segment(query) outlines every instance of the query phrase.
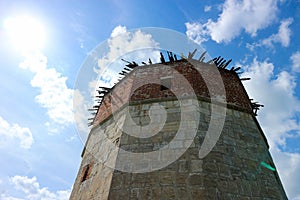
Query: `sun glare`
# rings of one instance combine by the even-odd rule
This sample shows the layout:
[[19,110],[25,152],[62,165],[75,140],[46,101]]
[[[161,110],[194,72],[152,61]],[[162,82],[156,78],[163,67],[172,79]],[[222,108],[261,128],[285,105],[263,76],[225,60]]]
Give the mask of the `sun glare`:
[[40,50],[43,48],[45,41],[45,29],[42,23],[37,20],[37,19],[27,16],[20,16],[18,17],[14,17],[5,19],[4,23],[4,27],[13,44],[15,48],[23,53],[27,53],[31,51],[35,51]]

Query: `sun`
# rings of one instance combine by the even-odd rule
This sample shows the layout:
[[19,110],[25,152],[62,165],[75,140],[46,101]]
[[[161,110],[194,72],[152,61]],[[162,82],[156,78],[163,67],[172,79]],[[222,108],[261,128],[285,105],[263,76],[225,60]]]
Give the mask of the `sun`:
[[16,17],[11,17],[4,20],[4,28],[13,45],[17,50],[22,52],[23,53],[29,53],[29,52],[41,50],[44,46],[45,41],[45,37],[46,35],[44,26],[38,19],[28,16],[20,16]]

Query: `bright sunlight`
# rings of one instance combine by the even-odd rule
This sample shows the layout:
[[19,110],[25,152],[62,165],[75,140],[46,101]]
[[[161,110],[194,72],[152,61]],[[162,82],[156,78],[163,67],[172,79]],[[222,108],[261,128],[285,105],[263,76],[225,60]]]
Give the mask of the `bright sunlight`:
[[29,53],[33,51],[41,50],[43,48],[45,41],[45,29],[42,23],[37,20],[37,19],[27,16],[21,16],[17,17],[13,17],[5,19],[4,23],[4,27],[13,45],[16,49],[22,53]]

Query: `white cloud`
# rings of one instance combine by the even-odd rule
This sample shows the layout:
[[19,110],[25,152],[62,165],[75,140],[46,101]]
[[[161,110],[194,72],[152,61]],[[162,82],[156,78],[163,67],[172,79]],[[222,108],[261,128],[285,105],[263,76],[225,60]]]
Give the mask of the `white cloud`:
[[118,25],[118,26],[114,28],[111,34],[111,37],[115,37],[121,34],[123,34],[127,32],[127,28],[124,26]]
[[76,125],[77,130],[78,128],[78,133],[83,143],[85,143],[87,136],[89,132],[88,121],[87,119],[90,117],[90,114],[87,109],[92,107],[92,104],[84,98],[84,97],[79,90],[75,90],[74,93],[73,105],[74,113],[74,117]]
[[14,197],[6,195],[7,194],[1,194],[0,199],[1,200],[25,200],[23,199]]
[[288,195],[292,199],[300,195],[298,188],[300,177],[300,172],[299,168],[300,160],[300,153],[289,153],[280,151],[279,149],[284,149],[286,145],[286,139],[289,138],[297,137],[297,135],[291,133],[293,132],[300,133],[300,123],[297,118],[300,113],[300,103],[295,94],[296,81],[292,75],[286,71],[282,71],[277,74],[274,74],[274,65],[267,61],[260,62],[255,59],[250,65],[242,67],[246,70],[242,75],[242,77],[251,77],[251,81],[245,82],[244,84],[250,97],[266,106],[258,113],[258,118],[270,145],[270,150],[284,186]]
[[300,103],[295,94],[295,90],[296,84],[295,79],[292,75],[285,71],[283,71],[278,74],[274,75],[274,65],[267,61],[259,62],[255,58],[250,66],[244,66],[245,72],[241,75],[244,77],[251,77],[251,81],[245,82],[244,84],[248,92],[250,97],[265,105],[265,106],[259,114],[259,121],[262,123],[271,147],[275,147],[277,145],[285,145],[285,139],[288,135],[288,132],[295,130],[300,130],[299,122],[296,121],[295,117],[300,111]]
[[275,37],[274,41],[277,42],[279,42],[285,47],[289,46],[290,42],[290,37],[292,32],[289,27],[292,24],[293,20],[292,18],[287,18],[289,19],[282,20],[278,32],[274,37]]
[[300,154],[298,153],[291,153],[279,151],[278,149],[273,149],[272,154],[274,158],[278,162],[275,163],[279,173],[281,179],[284,185],[286,192],[288,195],[289,199],[299,200],[300,195],[299,188],[300,172],[299,174],[300,168]]
[[0,143],[7,143],[7,141],[5,141],[9,138],[12,139],[16,139],[20,140],[20,147],[27,149],[29,149],[33,143],[34,141],[32,134],[29,128],[25,127],[22,127],[18,124],[11,124],[9,123],[0,116]]
[[20,68],[29,70],[34,73],[34,77],[31,81],[31,86],[39,89],[39,94],[35,98],[36,102],[40,105],[47,110],[47,114],[52,121],[50,122],[46,122],[45,125],[48,129],[48,134],[55,134],[59,132],[59,129],[54,125],[58,124],[64,126],[76,122],[77,127],[79,131],[84,132],[85,136],[89,129],[87,125],[88,121],[87,120],[89,116],[87,111],[89,107],[87,105],[82,94],[77,90],[70,89],[66,84],[67,78],[60,73],[54,68],[48,68],[47,64],[47,60],[46,56],[41,53],[36,53],[27,55],[25,60],[19,65]]
[[292,70],[296,72],[300,72],[300,51],[296,51],[298,52],[293,53],[291,57],[290,58],[292,62]]
[[[262,29],[266,27],[272,23],[276,19],[277,7],[277,0],[265,0],[263,3],[259,0],[241,0],[243,1],[235,0],[226,0],[222,7],[222,12],[219,16],[216,22],[210,19],[204,24],[198,23],[197,26],[201,26],[203,28],[198,28],[200,31],[200,38],[204,38],[208,34],[211,38],[211,39],[219,43],[222,42],[229,42],[236,37],[243,31],[244,31],[252,36],[256,36],[258,30]],[[187,32],[189,29],[187,26]],[[194,22],[194,26],[196,25]]]
[[[25,200],[64,200],[69,199],[70,194],[71,190],[64,190],[53,192],[49,191],[49,189],[45,187],[41,188],[40,185],[37,180],[36,177],[29,178],[26,176],[19,176],[17,175],[10,178],[10,181],[13,185],[15,189],[24,193],[26,197],[25,196]],[[1,195],[1,200],[16,200],[20,198],[18,198],[4,194]]]
[[118,73],[125,65],[124,61],[120,61],[121,56],[124,60],[134,61],[138,63],[143,61],[147,62],[150,57],[153,63],[158,62],[160,57],[159,51],[155,49],[159,48],[159,44],[153,39],[151,34],[144,33],[140,30],[132,31],[127,31],[127,28],[123,26],[118,26],[113,29],[111,36],[108,40],[108,50],[106,54],[98,60],[98,66],[93,70],[101,77],[97,80],[92,80],[89,84],[92,94],[97,87],[101,85],[102,86],[111,87],[113,83],[116,83],[119,76]]
[[287,18],[289,19],[282,20],[278,30],[278,33],[274,34],[273,34],[267,38],[264,39],[260,41],[256,44],[252,44],[255,46],[262,46],[273,47],[274,43],[279,43],[284,47],[288,47],[290,43],[290,37],[292,33],[292,32],[289,27],[292,24],[293,20],[292,18]]
[[49,117],[57,123],[61,124],[65,124],[73,122],[72,102],[73,98],[73,90],[68,88],[66,84],[67,77],[62,76],[62,74],[58,72],[53,68],[47,68],[47,58],[40,53],[27,55],[25,61],[20,64],[20,68],[27,69],[34,73],[34,77],[31,81],[32,88],[33,87],[39,88],[40,94],[36,96],[36,101],[43,107],[47,109],[47,113]]
[[238,35],[239,35],[242,30],[244,30],[253,36],[255,36],[258,30],[266,27],[276,18],[277,4],[276,6],[277,1],[273,0],[267,0],[263,3],[259,0],[251,0],[253,1],[245,0],[241,1],[235,0],[228,0],[224,3],[222,12],[216,22],[209,20],[206,25],[206,26],[210,33],[211,38],[217,42],[221,42],[223,41],[228,42]]
[[207,30],[205,30],[202,24],[196,22],[192,23],[187,22],[186,24],[185,22],[186,29],[187,29],[186,33],[187,37],[195,42],[195,43],[200,44],[208,40],[205,36],[207,34]]
[[[98,72],[102,72],[103,69],[109,66],[109,64],[122,56],[134,51],[152,48],[158,48],[160,44],[156,43],[150,34],[146,34],[139,30],[132,32],[127,31],[126,27],[122,26],[118,26],[111,32],[111,38],[108,39],[109,50],[106,55],[98,60],[98,69],[95,70]],[[153,60],[159,58],[159,52],[153,50],[152,54],[148,55],[149,52],[145,53],[141,52],[137,52],[135,55],[135,61],[140,60],[138,59],[143,59],[144,62],[149,57],[153,56]]]
[[209,12],[211,10],[212,6],[210,6],[206,5],[204,8],[204,12]]

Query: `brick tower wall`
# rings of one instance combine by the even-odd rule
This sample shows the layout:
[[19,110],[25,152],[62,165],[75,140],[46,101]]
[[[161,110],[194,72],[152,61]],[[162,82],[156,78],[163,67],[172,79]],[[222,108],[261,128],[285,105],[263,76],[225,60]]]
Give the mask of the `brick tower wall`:
[[[174,63],[168,63],[163,65],[158,64],[136,67],[129,75],[114,86],[113,93],[110,93],[105,96],[94,121],[94,126],[96,126],[105,119],[111,115],[113,110],[111,107],[112,104],[111,99],[111,94],[118,98],[113,102],[118,109],[128,103],[137,102],[143,100],[158,100],[156,99],[166,100],[175,96],[170,90],[160,90],[160,84],[143,84],[152,81],[160,82],[161,77],[173,77],[171,81],[172,89],[176,90],[181,96],[190,95],[194,92],[201,100],[209,101],[212,96],[218,94],[209,94],[207,87],[207,83],[203,79],[201,75],[207,74],[212,77],[206,81],[214,82],[216,74],[214,74],[213,66],[202,62],[201,66],[196,69],[193,65],[185,60],[181,60]],[[219,68],[219,72],[222,78],[226,93],[227,106],[231,107],[251,113],[252,111],[249,98],[243,87],[237,74],[233,71],[225,69]],[[182,83],[178,82],[173,72],[168,69],[171,67],[178,71],[191,85],[194,91],[187,91],[186,87]],[[142,85],[141,87],[133,89],[133,85]]]
[[[135,68],[130,74],[113,88],[118,100],[113,100],[108,93],[104,99],[96,117],[82,156],[82,162],[70,199],[264,199],[287,199],[277,173],[260,166],[262,161],[274,167],[265,137],[252,111],[248,96],[235,72],[223,69],[219,69],[225,86],[227,102],[227,108],[225,122],[220,137],[211,152],[204,159],[199,159],[199,151],[206,135],[211,118],[211,108],[210,95],[219,95],[209,93],[199,73],[186,61],[180,61],[170,65],[182,74],[191,84],[197,96],[197,100],[188,98],[191,91],[185,90],[173,75],[171,85],[185,97],[180,104],[173,93],[168,90],[161,90],[161,86],[157,84],[146,84],[136,89],[137,81],[160,79],[157,75],[158,72],[162,77],[172,77],[171,71],[160,65],[154,65]],[[167,145],[174,138],[180,124],[182,110],[181,106],[192,107],[199,104],[199,111],[197,115],[188,117],[188,123],[184,124],[184,129],[188,131],[193,124],[197,124],[197,133],[187,151],[172,163],[164,168],[146,173],[130,173],[110,168],[103,164],[103,155],[111,155],[111,164],[117,168],[122,166],[128,170],[143,167],[147,169],[156,168],[155,163],[146,160],[134,165],[122,165],[122,155],[117,151],[105,148],[103,144],[108,139],[117,146],[129,152],[149,152],[158,150]],[[154,136],[147,138],[134,137],[121,131],[121,127],[131,130],[127,122],[128,118],[123,118],[127,107],[130,112],[130,116],[135,123],[141,126],[145,126],[150,123],[149,109],[158,104],[163,106],[167,113],[167,120],[161,131]],[[162,154],[157,159],[162,162],[167,161],[172,154]],[[186,139],[182,138],[177,141],[178,148],[186,145]],[[204,64],[201,73],[209,73],[209,67]],[[155,118],[160,119],[158,114]],[[213,82],[214,78],[208,80]]]

